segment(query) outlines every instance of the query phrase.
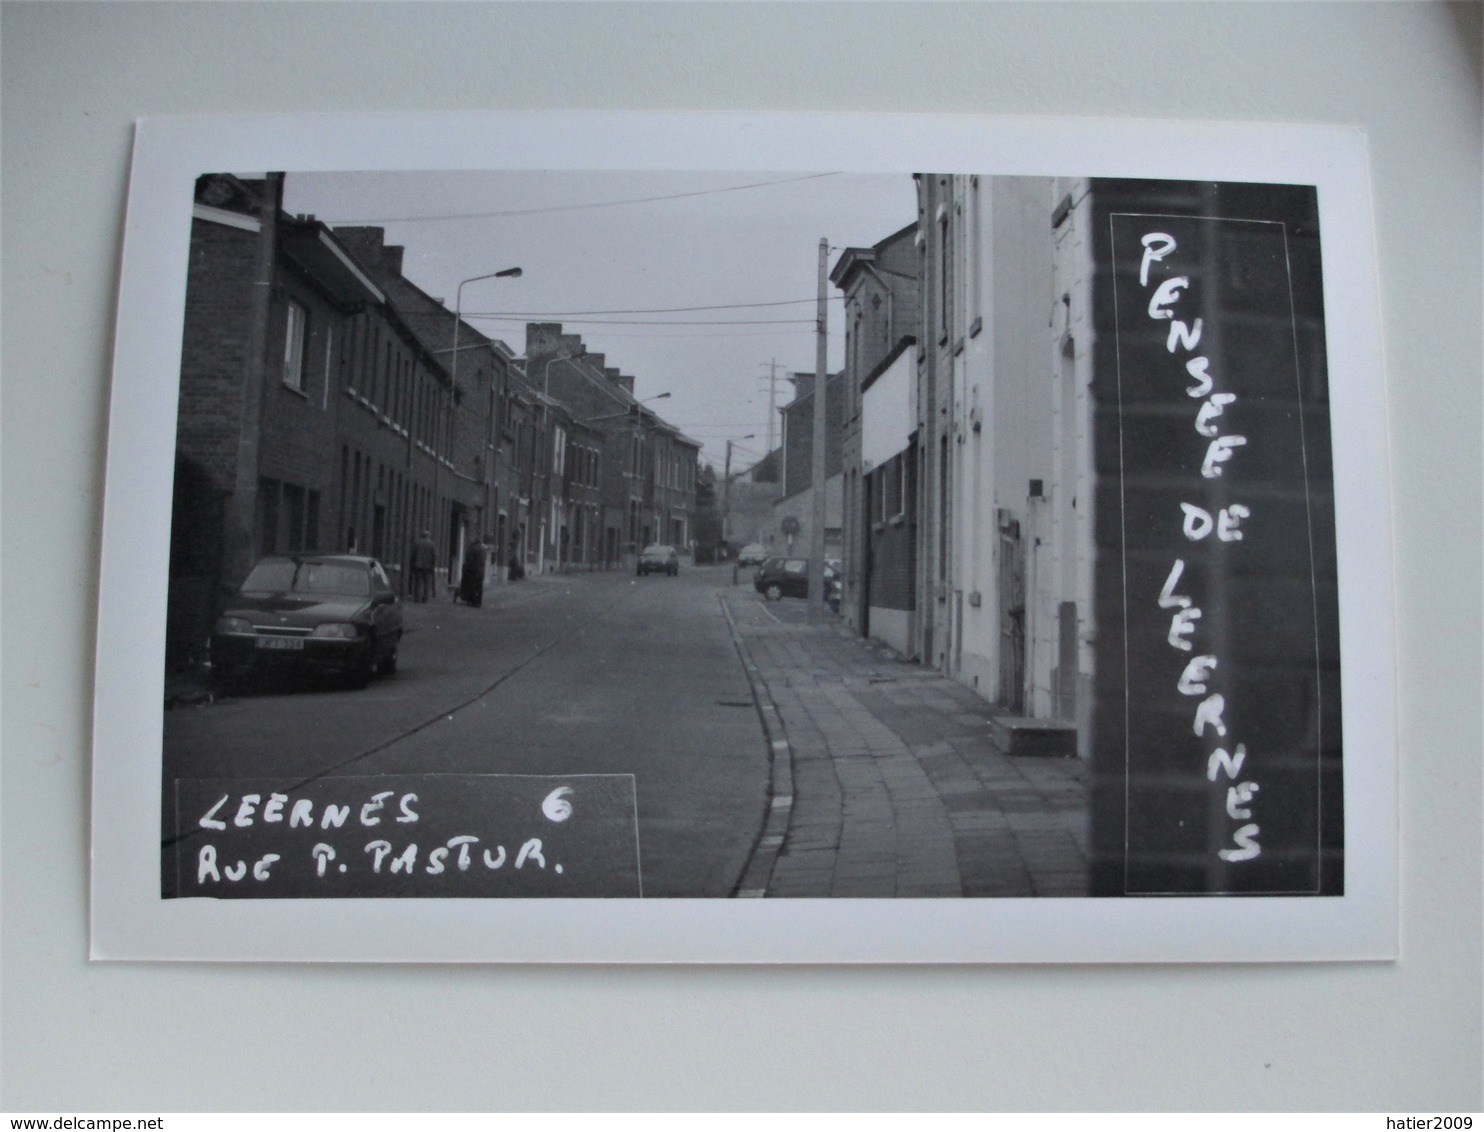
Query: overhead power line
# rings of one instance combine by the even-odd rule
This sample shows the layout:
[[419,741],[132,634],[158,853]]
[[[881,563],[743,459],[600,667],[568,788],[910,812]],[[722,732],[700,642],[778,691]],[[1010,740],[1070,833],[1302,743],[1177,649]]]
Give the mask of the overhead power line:
[[[583,318],[578,321],[588,325],[688,326],[750,326],[773,325],[815,325],[816,319],[734,320],[636,320],[618,319],[612,320]],[[462,317],[466,319],[477,319],[512,322],[526,320],[514,316],[487,314],[473,314],[464,311]]]
[[347,219],[330,221],[331,225],[359,225],[447,221],[515,217],[608,208],[727,193],[811,180],[838,175],[831,172],[726,187],[722,188],[661,195],[525,209],[437,215]]
[[[790,305],[815,304],[817,299],[809,298],[796,300],[657,308],[530,312],[463,312],[464,317],[551,318],[576,317],[592,315],[677,313],[774,307]],[[833,301],[844,301],[844,296],[831,296]]]
[[[782,335],[808,335],[812,337],[816,332],[811,328],[807,329],[798,328],[791,330],[716,330],[691,334],[681,334],[654,332],[628,334],[620,332],[604,331],[604,340],[633,338],[646,339],[664,338],[669,339],[707,339],[718,340],[742,337],[763,337],[776,338]],[[832,338],[839,337],[832,332]]]

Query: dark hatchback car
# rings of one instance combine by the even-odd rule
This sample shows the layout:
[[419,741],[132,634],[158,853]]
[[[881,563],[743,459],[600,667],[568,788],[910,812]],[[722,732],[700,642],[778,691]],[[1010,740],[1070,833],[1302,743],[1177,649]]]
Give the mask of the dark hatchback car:
[[267,556],[256,564],[215,625],[211,641],[213,671],[225,681],[274,672],[339,675],[361,688],[378,672],[389,674],[395,671],[403,625],[402,607],[380,563],[373,558],[348,555]]
[[646,547],[639,556],[636,573],[641,576],[651,573],[663,573],[673,576],[678,575],[678,554],[673,546],[656,544]]
[[[808,598],[810,563],[808,558],[772,557],[765,560],[758,569],[753,580],[754,588],[771,601],[787,597]],[[826,602],[838,611],[840,600],[840,583],[838,570],[827,561],[825,568]]]

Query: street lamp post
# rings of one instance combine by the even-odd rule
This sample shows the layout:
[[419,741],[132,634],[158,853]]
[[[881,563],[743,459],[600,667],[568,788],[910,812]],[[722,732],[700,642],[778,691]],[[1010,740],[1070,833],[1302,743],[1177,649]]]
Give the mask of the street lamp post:
[[[461,280],[457,285],[454,327],[450,366],[450,387],[447,404],[443,407],[448,417],[448,442],[451,461],[453,456],[458,364],[460,352],[459,340],[461,324],[462,290],[466,284],[491,278],[519,278],[523,273],[521,268],[517,266]],[[438,492],[441,466],[441,458],[437,450],[437,436],[434,440],[434,473],[432,487],[432,505],[437,517],[441,509]],[[454,562],[451,554],[449,565],[449,580],[454,577]],[[435,519],[435,531],[441,524]]]

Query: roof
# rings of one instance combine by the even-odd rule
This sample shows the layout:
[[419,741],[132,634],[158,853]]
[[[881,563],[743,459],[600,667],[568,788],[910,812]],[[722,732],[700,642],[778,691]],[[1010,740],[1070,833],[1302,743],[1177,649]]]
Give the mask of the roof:
[[837,261],[829,276],[831,282],[839,289],[848,290],[849,280],[857,268],[874,263],[878,255],[891,244],[915,232],[917,228],[917,222],[913,221],[869,248],[846,247]]

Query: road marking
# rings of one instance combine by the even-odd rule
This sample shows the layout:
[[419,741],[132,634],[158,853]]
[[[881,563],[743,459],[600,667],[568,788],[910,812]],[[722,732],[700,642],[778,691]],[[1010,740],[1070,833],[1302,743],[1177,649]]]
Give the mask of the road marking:
[[775,797],[772,801],[771,808],[776,809],[790,808],[793,803],[793,797],[789,795]]

